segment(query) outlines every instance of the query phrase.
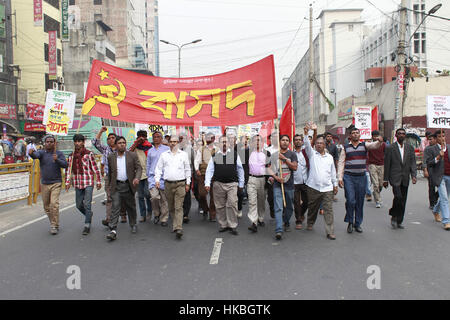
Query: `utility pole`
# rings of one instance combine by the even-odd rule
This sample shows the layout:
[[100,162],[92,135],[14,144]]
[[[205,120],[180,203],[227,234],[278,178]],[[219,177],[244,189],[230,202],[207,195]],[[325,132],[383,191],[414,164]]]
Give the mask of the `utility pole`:
[[310,4],[310,31],[309,58],[309,100],[310,104],[311,116],[310,120],[314,122],[314,104],[313,97],[314,75],[314,60],[313,39],[313,11],[312,4]]
[[406,40],[405,42],[406,36],[407,12],[407,0],[402,0],[400,10],[399,42],[397,52],[398,59],[397,70],[397,90],[395,102],[395,110],[394,127],[394,131],[402,127],[403,107],[404,94],[406,55]]

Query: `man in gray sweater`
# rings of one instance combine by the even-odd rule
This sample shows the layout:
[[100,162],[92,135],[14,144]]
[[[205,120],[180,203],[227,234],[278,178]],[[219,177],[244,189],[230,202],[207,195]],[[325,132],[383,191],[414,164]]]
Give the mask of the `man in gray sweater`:
[[62,152],[56,150],[56,139],[52,136],[46,136],[44,139],[44,149],[36,151],[32,149],[29,150],[29,154],[32,159],[40,159],[41,183],[41,193],[44,209],[50,221],[51,227],[50,233],[53,235],[57,234],[59,230],[59,199],[62,183],[61,168],[67,168],[68,164]]

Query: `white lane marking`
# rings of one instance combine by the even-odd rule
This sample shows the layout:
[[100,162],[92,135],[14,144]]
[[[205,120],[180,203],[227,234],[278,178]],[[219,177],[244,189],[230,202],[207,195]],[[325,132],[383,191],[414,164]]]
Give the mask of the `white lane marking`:
[[[0,232],[0,237],[12,232],[23,228],[34,223],[44,219],[47,218],[47,215],[44,215],[40,217],[13,228],[8,230],[1,233]],[[77,205],[75,204],[73,204],[69,206],[59,210],[61,212],[74,207]],[[105,194],[101,193],[94,196],[93,195],[93,199],[103,195]]]
[[216,238],[215,241],[212,253],[210,260],[210,264],[218,264],[222,243],[223,243],[223,239],[221,238]]

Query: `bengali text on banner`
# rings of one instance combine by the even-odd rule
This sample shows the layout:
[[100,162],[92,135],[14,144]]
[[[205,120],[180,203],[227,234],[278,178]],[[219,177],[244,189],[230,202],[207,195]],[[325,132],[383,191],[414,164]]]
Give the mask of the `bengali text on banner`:
[[129,122],[171,125],[194,125],[194,122],[201,122],[203,126],[235,125],[257,122],[276,118],[277,114],[275,80],[273,56],[269,56],[248,66],[221,74],[189,78],[164,78],[145,75],[126,70],[95,60],[92,65],[82,113],[87,115]]

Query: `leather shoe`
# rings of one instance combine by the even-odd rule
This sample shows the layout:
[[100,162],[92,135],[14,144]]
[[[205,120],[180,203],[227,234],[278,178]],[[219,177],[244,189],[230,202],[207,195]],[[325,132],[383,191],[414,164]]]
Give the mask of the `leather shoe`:
[[336,240],[336,236],[331,234],[327,234],[327,238],[330,240]]
[[184,223],[188,224],[190,220],[188,217],[183,217],[183,223]]
[[256,224],[253,223],[249,228],[248,226],[248,230],[253,231],[251,232],[255,233],[257,232],[257,228]]
[[349,223],[347,228],[347,232],[350,233],[354,232],[353,231],[353,224],[351,223]]
[[183,234],[182,230],[176,230],[176,238],[178,239],[182,239],[180,238],[184,235]]
[[111,241],[116,240],[117,236],[116,232],[115,231],[111,231],[106,237],[107,239]]
[[275,234],[277,235],[275,236],[277,240],[281,240],[282,238],[282,233],[279,232]]
[[263,228],[265,226],[265,222],[263,221],[258,221],[258,226],[262,226]]
[[131,228],[131,233],[136,233],[137,231],[137,226],[135,225],[134,224]]
[[158,217],[160,216],[155,216],[153,220],[154,225],[155,224],[158,224],[160,218]]
[[359,226],[357,226],[354,228],[356,232],[361,233],[363,232],[362,228]]
[[230,233],[234,235],[238,235],[237,229],[235,228],[231,228]]
[[392,217],[391,220],[391,225],[393,229],[396,229],[397,228],[397,224],[394,217]]

